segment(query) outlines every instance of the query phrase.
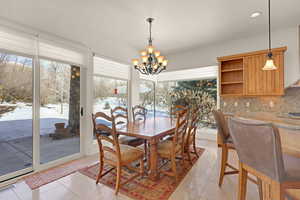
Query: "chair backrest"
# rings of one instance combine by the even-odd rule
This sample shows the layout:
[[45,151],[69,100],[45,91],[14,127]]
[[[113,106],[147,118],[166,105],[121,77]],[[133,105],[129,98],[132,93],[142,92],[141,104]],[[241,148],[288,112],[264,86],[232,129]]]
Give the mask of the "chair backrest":
[[258,171],[277,181],[282,181],[285,175],[284,166],[282,155],[281,142],[279,132],[275,126],[270,123],[261,122],[261,121],[248,120],[237,118],[231,118],[229,121],[230,134],[231,134],[234,144],[238,154],[239,159],[241,162]]
[[120,106],[118,106],[113,109],[111,109],[111,115],[114,119],[116,125],[123,124],[127,124],[129,120],[128,117],[128,109]]
[[[102,161],[102,157],[103,158],[107,160],[111,160],[111,157],[106,158],[105,156],[105,152],[107,152],[112,155],[115,156],[117,161],[121,161],[121,156],[119,143],[117,134],[116,133],[116,128],[114,120],[114,118],[106,115],[105,113],[101,112],[97,112],[97,113],[93,115],[93,119],[94,129],[97,133],[98,131],[102,132],[106,132],[110,133],[110,136],[103,134],[96,134],[97,139],[99,147],[100,158]],[[107,126],[107,122],[111,123],[111,127]]]
[[199,119],[200,115],[200,109],[201,108],[197,107],[193,109],[192,110],[190,113],[190,117],[189,117],[190,119],[188,128],[187,137],[187,141],[191,141],[189,140],[195,137],[198,126]]
[[139,105],[137,105],[133,107],[132,110],[133,117],[133,121],[140,120],[146,121],[144,120],[146,120],[147,110],[146,108]]
[[226,142],[226,141],[230,136],[228,125],[228,123],[225,117],[225,116],[222,111],[218,110],[214,110],[212,111],[216,122],[216,124],[218,131],[218,136],[219,134],[221,141],[219,142],[223,143]]
[[173,148],[176,148],[176,144],[177,146],[178,144],[182,146],[183,149],[184,145],[184,140],[188,124],[188,109],[182,109],[176,113],[176,125],[175,132],[173,138]]

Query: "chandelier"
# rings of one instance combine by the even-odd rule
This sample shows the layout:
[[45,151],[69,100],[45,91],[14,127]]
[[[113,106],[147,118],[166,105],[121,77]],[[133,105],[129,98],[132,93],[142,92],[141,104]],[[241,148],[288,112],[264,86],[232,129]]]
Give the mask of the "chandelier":
[[141,59],[133,59],[132,61],[134,68],[140,72],[141,74],[150,75],[158,74],[164,70],[165,70],[168,62],[161,54],[160,51],[154,51],[154,47],[152,45],[152,23],[154,19],[152,18],[147,18],[147,20],[146,20],[149,24],[149,32],[150,36],[148,42],[148,46],[146,50],[141,51]]

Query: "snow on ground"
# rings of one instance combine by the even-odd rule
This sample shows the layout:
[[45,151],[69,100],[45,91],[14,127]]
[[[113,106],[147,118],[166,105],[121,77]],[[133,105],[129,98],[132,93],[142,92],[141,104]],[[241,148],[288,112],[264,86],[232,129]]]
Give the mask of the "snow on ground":
[[[28,137],[32,136],[32,114],[33,110],[31,105],[23,103],[9,104],[5,103],[0,105],[13,106],[17,106],[13,111],[3,114],[0,118],[0,141],[6,140],[5,141],[24,137]],[[69,108],[68,104],[49,104],[40,108],[40,117],[41,115],[40,124],[40,134],[45,135],[51,133],[53,133],[55,129],[54,124],[64,122],[67,126],[68,120],[68,116]],[[61,114],[61,105],[64,111]]]

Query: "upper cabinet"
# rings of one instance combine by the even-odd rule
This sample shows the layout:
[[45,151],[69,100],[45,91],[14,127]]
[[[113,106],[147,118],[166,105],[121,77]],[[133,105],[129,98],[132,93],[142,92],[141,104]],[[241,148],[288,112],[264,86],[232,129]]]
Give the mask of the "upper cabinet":
[[223,96],[257,96],[266,95],[270,96],[275,95],[284,95],[284,53],[287,48],[285,47],[280,48],[272,49],[273,57],[278,70],[267,71],[263,71],[262,69],[267,59],[268,50],[259,51],[229,56],[221,57],[218,58],[219,66],[219,73],[220,95]]

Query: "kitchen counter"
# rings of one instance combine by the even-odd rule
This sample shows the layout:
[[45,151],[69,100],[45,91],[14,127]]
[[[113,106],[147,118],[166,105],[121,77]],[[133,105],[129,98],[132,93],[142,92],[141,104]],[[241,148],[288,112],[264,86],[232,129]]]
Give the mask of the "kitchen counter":
[[238,113],[235,113],[234,116],[236,116],[247,119],[259,120],[260,121],[270,122],[274,124],[274,125],[278,127],[281,139],[282,147],[282,148],[284,152],[295,156],[300,157],[300,119],[294,119],[287,116],[289,115],[277,115],[272,113],[260,112],[242,112]]
[[251,119],[264,121],[273,123],[275,125],[279,128],[283,128],[297,131],[298,130],[300,135],[300,118],[295,118],[291,117],[287,114],[283,114],[277,115],[272,113],[262,112],[239,112],[235,114],[235,115],[239,117]]

